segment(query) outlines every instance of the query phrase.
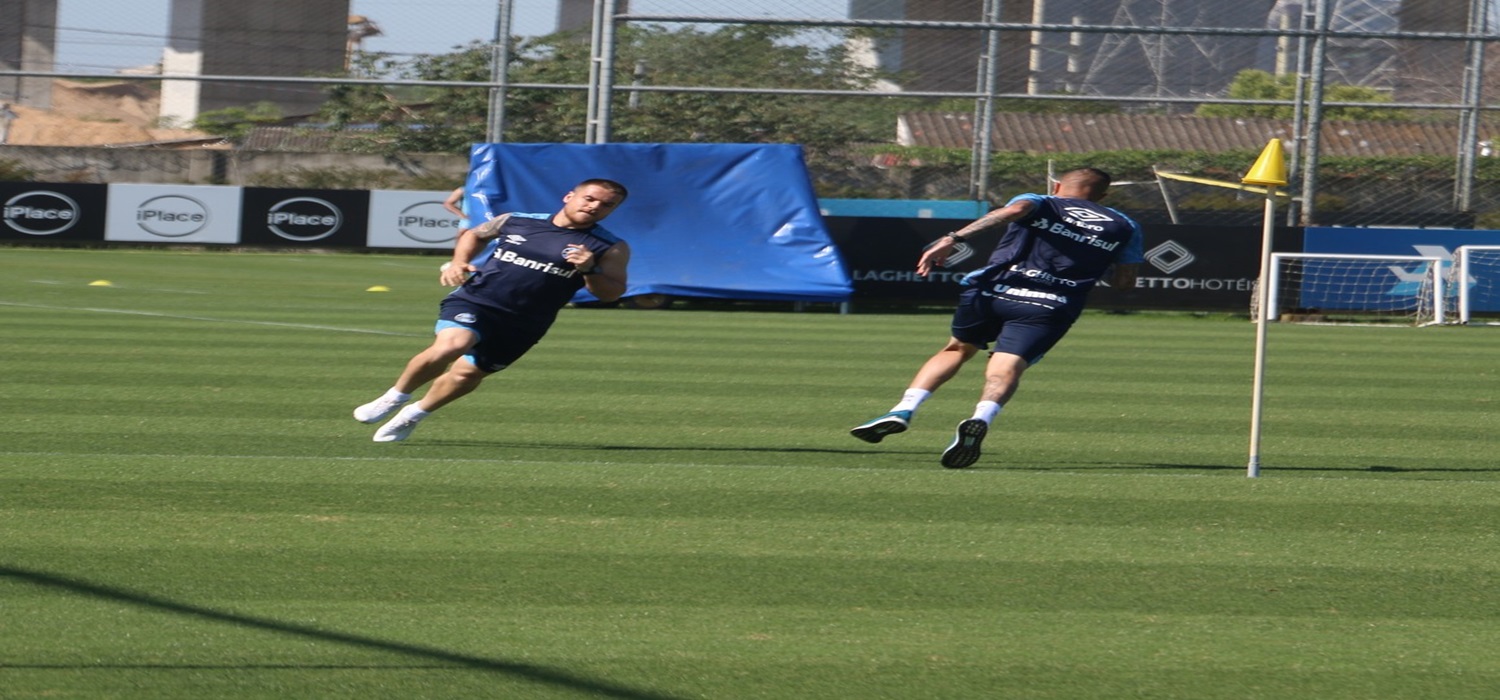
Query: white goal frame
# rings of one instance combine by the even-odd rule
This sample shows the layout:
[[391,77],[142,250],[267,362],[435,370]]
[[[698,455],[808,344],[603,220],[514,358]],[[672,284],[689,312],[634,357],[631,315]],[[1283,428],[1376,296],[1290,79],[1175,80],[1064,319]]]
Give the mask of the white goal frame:
[[[1471,322],[1473,301],[1470,280],[1476,279],[1473,274],[1472,259],[1472,253],[1479,252],[1500,252],[1500,245],[1463,245],[1455,250],[1455,273],[1453,282],[1457,287],[1457,318],[1459,324],[1467,324]],[[1500,285],[1500,279],[1496,279],[1497,285]]]
[[[1264,321],[1279,321],[1280,317],[1282,262],[1286,260],[1343,260],[1388,262],[1400,265],[1426,263],[1421,290],[1416,297],[1417,308],[1408,313],[1414,320],[1413,325],[1437,325],[1443,323],[1445,304],[1444,274],[1445,260],[1437,256],[1314,253],[1273,253],[1270,259],[1266,308],[1259,310]],[[1340,311],[1380,311],[1388,309],[1364,309],[1340,307]]]

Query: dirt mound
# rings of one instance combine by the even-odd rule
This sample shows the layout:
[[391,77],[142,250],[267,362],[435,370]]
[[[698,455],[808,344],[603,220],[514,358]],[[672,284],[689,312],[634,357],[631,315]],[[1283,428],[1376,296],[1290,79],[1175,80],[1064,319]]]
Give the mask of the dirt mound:
[[159,93],[152,84],[141,81],[123,81],[103,83],[84,83],[58,79],[53,85],[51,110],[42,110],[16,105],[9,107],[18,116],[12,121],[7,144],[12,145],[76,146],[120,145],[205,138],[210,136],[200,131],[185,129],[163,129],[155,127],[159,110]]

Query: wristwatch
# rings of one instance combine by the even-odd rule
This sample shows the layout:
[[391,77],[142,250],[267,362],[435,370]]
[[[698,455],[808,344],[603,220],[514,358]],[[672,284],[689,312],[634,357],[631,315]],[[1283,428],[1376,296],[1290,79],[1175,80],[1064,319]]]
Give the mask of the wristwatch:
[[587,276],[588,275],[593,275],[601,273],[602,271],[601,267],[597,264],[586,270],[581,270],[580,274]]
[[961,236],[960,236],[955,232],[949,232],[943,235],[951,239],[955,242],[963,242],[965,239]]

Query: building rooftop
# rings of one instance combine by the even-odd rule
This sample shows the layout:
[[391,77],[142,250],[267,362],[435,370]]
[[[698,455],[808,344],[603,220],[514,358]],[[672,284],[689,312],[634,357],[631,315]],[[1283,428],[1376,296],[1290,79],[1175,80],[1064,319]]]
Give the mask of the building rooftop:
[[[1260,151],[1271,138],[1293,140],[1293,122],[1278,119],[1116,114],[1054,114],[1006,112],[994,116],[993,151],[1043,154],[1130,150],[1219,151]],[[1321,131],[1320,150],[1326,156],[1368,156],[1455,155],[1460,132],[1456,123],[1372,122],[1326,122]],[[898,141],[901,145],[971,149],[974,137],[973,115],[953,112],[913,112],[899,116]]]

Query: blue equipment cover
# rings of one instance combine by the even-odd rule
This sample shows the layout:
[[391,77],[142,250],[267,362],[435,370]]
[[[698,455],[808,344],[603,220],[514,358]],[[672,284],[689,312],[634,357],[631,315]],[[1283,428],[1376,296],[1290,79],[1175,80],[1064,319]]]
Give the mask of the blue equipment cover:
[[[561,209],[561,197],[586,178],[607,178],[625,184],[631,195],[605,223],[604,227],[627,241],[632,249],[627,296],[648,294],[742,300],[846,301],[853,292],[852,279],[824,224],[798,145],[704,144],[475,144],[471,150],[470,172],[466,185],[472,226],[504,212],[549,212]],[[574,300],[593,300],[585,289]]]

